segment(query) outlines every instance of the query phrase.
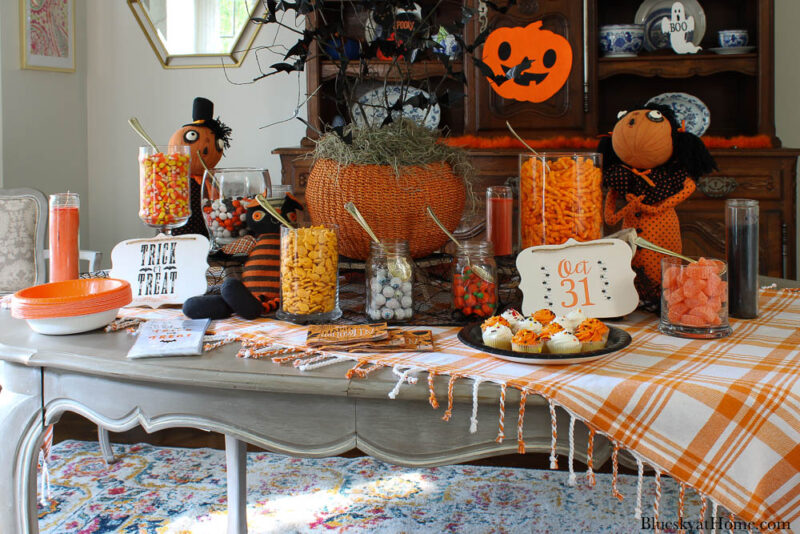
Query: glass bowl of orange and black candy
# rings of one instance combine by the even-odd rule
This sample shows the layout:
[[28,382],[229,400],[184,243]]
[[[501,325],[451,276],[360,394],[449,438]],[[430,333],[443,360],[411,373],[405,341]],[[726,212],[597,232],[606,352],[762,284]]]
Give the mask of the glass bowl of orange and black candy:
[[724,261],[704,258],[690,262],[670,257],[662,260],[662,295],[660,332],[673,336],[698,339],[712,339],[728,336],[731,332],[728,319],[728,297],[727,268]]
[[494,315],[497,310],[497,269],[493,254],[492,243],[484,241],[464,242],[453,259],[452,272],[452,300],[455,313],[466,318],[485,318]]

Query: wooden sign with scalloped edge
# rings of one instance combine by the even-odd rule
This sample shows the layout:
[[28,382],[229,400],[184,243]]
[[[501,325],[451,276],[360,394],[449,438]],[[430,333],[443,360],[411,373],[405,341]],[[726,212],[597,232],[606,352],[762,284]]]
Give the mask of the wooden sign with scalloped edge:
[[132,239],[120,242],[113,249],[111,254],[112,266],[109,276],[129,281],[134,301],[129,306],[149,306],[155,308],[169,304],[182,304],[188,298],[204,294],[207,289],[206,272],[208,268],[207,258],[209,247],[209,240],[202,235],[194,234],[175,236],[161,234],[154,238],[144,239]]
[[557,315],[563,315],[580,308],[587,317],[603,318],[623,316],[635,310],[640,300],[633,282],[635,274],[631,267],[633,251],[627,243],[618,239],[603,239],[586,242],[579,242],[571,239],[561,245],[547,245],[528,248],[520,252],[517,257],[517,268],[521,277],[520,288],[523,293],[522,313],[527,316],[542,308],[549,308]]

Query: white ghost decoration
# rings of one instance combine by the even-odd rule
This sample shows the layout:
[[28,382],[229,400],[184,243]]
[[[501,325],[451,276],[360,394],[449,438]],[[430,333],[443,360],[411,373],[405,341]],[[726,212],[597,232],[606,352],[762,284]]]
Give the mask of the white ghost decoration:
[[692,16],[686,16],[685,7],[681,2],[676,2],[672,5],[671,14],[671,18],[664,17],[661,22],[661,29],[663,33],[669,34],[671,46],[675,52],[680,54],[695,53],[701,50],[701,46],[697,46],[688,40],[687,34],[695,30],[695,22]]

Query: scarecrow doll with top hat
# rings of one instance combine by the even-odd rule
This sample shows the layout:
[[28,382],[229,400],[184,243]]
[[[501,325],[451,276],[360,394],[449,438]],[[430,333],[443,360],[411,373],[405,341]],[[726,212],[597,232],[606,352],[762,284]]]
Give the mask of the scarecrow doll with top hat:
[[201,206],[202,186],[205,168],[212,169],[217,165],[223,155],[224,150],[230,147],[231,129],[218,119],[213,119],[214,103],[205,98],[198,97],[194,99],[192,114],[193,122],[184,125],[173,134],[169,141],[169,145],[185,145],[190,147],[191,155],[191,165],[190,172],[192,178],[190,182],[191,208],[191,216],[188,221],[183,227],[173,230],[173,235],[192,234],[198,234],[208,237],[207,230],[203,219]]

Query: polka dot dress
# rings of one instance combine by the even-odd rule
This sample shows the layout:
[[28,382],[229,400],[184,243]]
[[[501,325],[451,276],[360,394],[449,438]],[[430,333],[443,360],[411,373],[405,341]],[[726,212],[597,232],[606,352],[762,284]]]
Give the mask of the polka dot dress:
[[191,214],[189,219],[186,224],[173,230],[172,235],[199,234],[208,237],[207,229],[204,222],[201,204],[201,192],[202,186],[196,180],[193,175],[190,180],[190,200]]
[[[652,170],[645,176],[657,186],[651,186],[644,178],[623,165],[613,165],[604,172],[604,183],[610,190],[606,203],[605,218],[608,225],[617,224],[622,213],[623,228],[634,228],[639,236],[661,247],[680,253],[682,249],[679,221],[674,207],[689,198],[695,189],[695,184],[686,171],[673,164],[668,164]],[[661,261],[665,255],[639,248],[634,257],[632,265],[637,273],[637,288],[642,298],[646,300],[657,298],[660,293]],[[615,213],[617,199],[623,199],[627,193],[644,197],[640,203],[644,206],[637,210],[624,208]]]

